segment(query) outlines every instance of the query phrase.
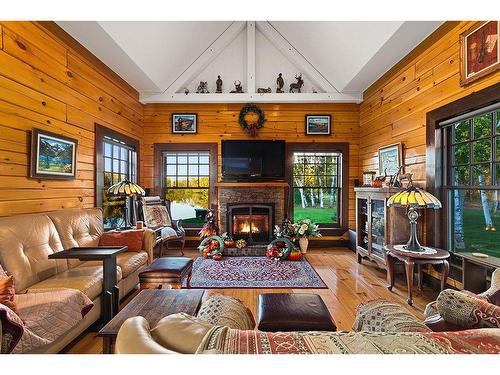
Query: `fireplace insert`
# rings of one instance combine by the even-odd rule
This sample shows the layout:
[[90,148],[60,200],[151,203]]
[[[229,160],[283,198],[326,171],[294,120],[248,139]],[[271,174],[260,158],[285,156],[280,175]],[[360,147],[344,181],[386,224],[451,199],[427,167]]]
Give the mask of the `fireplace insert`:
[[273,205],[259,204],[229,204],[227,212],[228,212],[228,233],[235,239],[245,239],[249,244],[266,243],[270,241],[272,237],[273,219]]

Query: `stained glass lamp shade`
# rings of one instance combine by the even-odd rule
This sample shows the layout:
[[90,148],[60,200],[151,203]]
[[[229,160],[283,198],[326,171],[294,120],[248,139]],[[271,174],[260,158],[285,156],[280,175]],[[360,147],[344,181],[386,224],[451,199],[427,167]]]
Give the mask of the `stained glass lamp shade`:
[[[131,209],[132,222],[135,223],[135,203],[134,201],[136,196],[144,196],[145,192],[143,188],[136,184],[127,180],[123,180],[113,185],[107,189],[107,194],[110,196],[117,196],[128,197],[132,198]],[[130,227],[130,219],[127,210],[127,203],[125,206],[125,221],[126,225],[124,229]]]
[[422,252],[426,250],[420,245],[417,236],[417,223],[419,216],[418,209],[439,209],[442,207],[440,201],[430,193],[416,187],[411,182],[410,185],[404,190],[393,195],[388,199],[387,206],[390,207],[403,207],[407,209],[407,213],[410,223],[410,238],[408,242],[404,247],[406,250],[416,252]]

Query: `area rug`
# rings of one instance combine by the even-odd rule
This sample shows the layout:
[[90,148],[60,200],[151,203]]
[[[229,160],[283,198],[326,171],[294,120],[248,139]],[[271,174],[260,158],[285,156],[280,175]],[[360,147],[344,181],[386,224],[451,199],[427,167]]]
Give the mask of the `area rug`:
[[197,258],[194,262],[192,272],[192,276],[190,284],[191,288],[311,288],[327,288],[323,281],[305,258],[300,261],[278,261],[265,257],[250,257],[226,257],[219,261],[215,261],[211,259]]

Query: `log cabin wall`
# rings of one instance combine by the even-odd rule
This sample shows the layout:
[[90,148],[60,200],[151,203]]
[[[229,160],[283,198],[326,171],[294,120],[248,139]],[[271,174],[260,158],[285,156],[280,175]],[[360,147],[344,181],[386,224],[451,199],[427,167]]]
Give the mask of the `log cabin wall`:
[[[0,22],[0,216],[38,212],[77,207],[93,207],[95,197],[94,124],[98,123],[143,142],[142,118],[143,106],[138,100],[138,93],[52,22]],[[36,127],[78,139],[78,155],[77,176],[76,180],[41,180],[29,178],[29,144],[31,129]]]
[[[153,188],[154,182],[154,170],[153,166],[154,152],[153,143],[217,143],[219,152],[218,169],[218,177],[221,173],[220,152],[221,139],[250,139],[249,135],[241,129],[238,123],[238,116],[243,104],[149,104],[144,106],[144,136],[142,181],[145,187]],[[359,149],[359,105],[355,104],[259,104],[260,108],[264,111],[267,121],[258,133],[257,139],[282,139],[288,142],[349,142],[349,228],[355,228],[355,210],[354,179],[359,177],[358,159]],[[332,118],[332,136],[305,136],[305,114],[330,114]],[[194,135],[171,134],[171,113],[198,113],[198,133]]]
[[476,81],[464,88],[460,86],[460,76],[459,59],[460,47],[459,38],[460,34],[470,28],[475,22],[446,22],[383,76],[364,92],[364,100],[360,106],[360,171],[374,170],[378,172],[378,148],[393,143],[402,142],[404,146],[404,161],[407,172],[413,173],[415,182],[425,188],[426,178],[425,158],[426,154],[426,113],[500,81],[500,71]]

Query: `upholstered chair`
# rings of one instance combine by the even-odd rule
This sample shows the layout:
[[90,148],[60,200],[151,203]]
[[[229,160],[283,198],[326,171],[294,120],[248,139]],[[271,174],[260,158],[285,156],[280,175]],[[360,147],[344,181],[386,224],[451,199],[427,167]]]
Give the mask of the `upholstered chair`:
[[140,202],[140,208],[139,212],[142,212],[142,218],[146,226],[154,230],[157,236],[157,241],[160,245],[159,257],[161,258],[163,254],[163,249],[165,245],[169,248],[169,244],[175,242],[179,243],[181,255],[185,255],[183,251],[185,244],[185,231],[180,220],[172,220],[170,213],[166,205],[161,203],[163,202],[159,196],[153,196],[151,197],[143,197]]

